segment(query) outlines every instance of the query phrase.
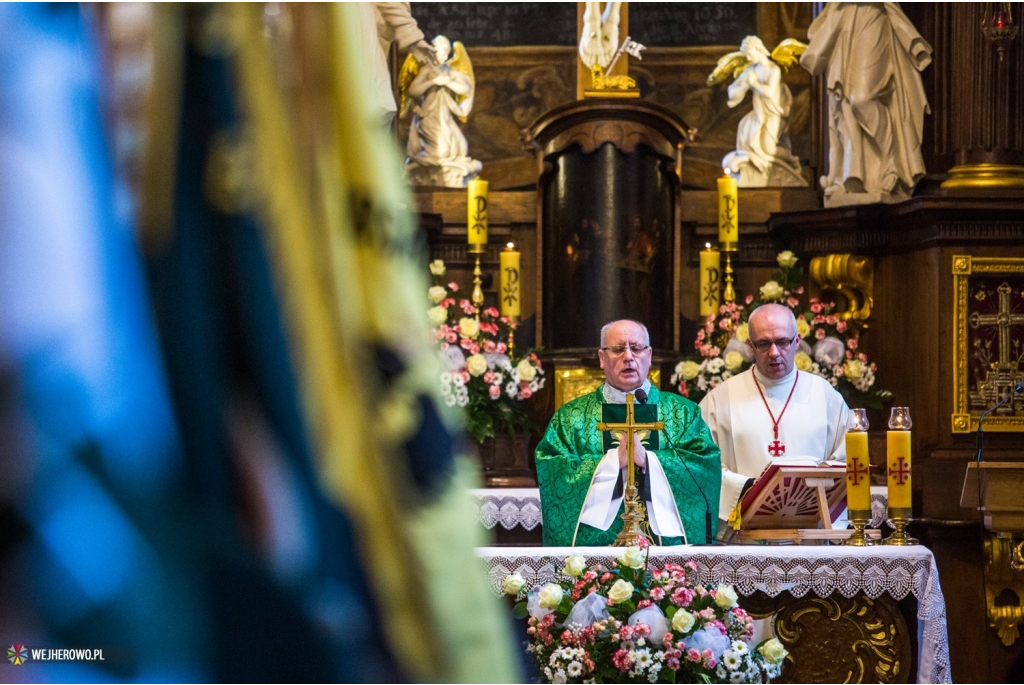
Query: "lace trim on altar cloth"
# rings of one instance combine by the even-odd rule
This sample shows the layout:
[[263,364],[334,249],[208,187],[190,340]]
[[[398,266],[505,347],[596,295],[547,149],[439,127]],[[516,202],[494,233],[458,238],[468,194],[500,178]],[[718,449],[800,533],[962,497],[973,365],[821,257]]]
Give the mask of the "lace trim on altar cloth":
[[[897,601],[911,594],[918,600],[919,646],[918,683],[951,683],[945,606],[932,553],[924,547],[850,551],[822,546],[818,554],[801,547],[748,550],[739,546],[710,553],[680,550],[669,552],[659,549],[651,550],[650,563],[653,568],[663,568],[666,563],[680,564],[692,559],[698,566],[697,583],[734,585],[740,594],[749,595],[760,589],[772,597],[786,591],[799,598],[809,593],[825,598],[835,592],[849,598],[861,592],[872,598],[887,594]],[[575,548],[571,551],[560,548],[492,548],[479,548],[478,553],[486,565],[492,590],[500,595],[503,578],[508,574],[519,572],[530,587],[552,581],[570,553],[584,554],[589,564],[615,565],[617,553],[607,548]]]
[[493,529],[499,524],[508,531],[520,526],[529,532],[543,523],[539,490],[535,488],[512,489],[493,488],[472,490],[471,493],[475,498],[478,505],[478,520],[488,530]]

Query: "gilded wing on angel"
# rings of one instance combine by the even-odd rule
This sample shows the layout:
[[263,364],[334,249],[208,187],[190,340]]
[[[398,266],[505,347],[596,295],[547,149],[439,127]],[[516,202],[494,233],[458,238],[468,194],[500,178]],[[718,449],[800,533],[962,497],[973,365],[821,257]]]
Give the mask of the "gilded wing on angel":
[[472,109],[475,90],[475,79],[471,62],[465,47],[458,41],[453,44],[444,36],[437,36],[432,42],[436,61],[422,64],[410,55],[406,60],[399,74],[400,110],[403,117],[411,111],[413,115],[408,139],[406,164],[410,179],[415,185],[437,185],[451,187],[462,187],[479,173],[482,164],[468,156],[468,143],[458,124],[466,121]]
[[787,85],[782,82],[782,72],[797,63],[799,55],[806,51],[806,45],[794,39],[785,39],[770,54],[758,36],[748,36],[742,41],[740,51],[728,53],[721,58],[707,80],[708,87],[733,79],[728,88],[728,106],[735,107],[742,102],[748,91],[752,94],[753,108],[740,122],[737,132],[736,150],[723,157],[723,167],[729,172],[739,176],[739,187],[792,186],[806,186],[798,159],[791,153],[788,126],[792,105],[792,95]]

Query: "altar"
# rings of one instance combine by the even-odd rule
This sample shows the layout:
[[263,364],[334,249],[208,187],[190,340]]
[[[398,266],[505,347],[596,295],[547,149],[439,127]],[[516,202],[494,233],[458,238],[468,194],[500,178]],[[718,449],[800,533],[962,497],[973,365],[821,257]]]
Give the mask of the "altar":
[[[724,545],[712,547],[651,547],[650,563],[655,569],[692,560],[698,565],[698,583],[734,585],[741,598],[741,605],[756,616],[765,617],[775,614],[775,631],[792,655],[779,682],[886,682],[951,683],[945,607],[933,554],[924,547],[873,547]],[[616,564],[617,548],[485,547],[476,552],[486,566],[492,590],[500,594],[503,577],[518,571],[530,586],[552,581],[569,554],[583,554],[589,563]],[[909,631],[901,609],[908,601],[916,600],[916,631]]]

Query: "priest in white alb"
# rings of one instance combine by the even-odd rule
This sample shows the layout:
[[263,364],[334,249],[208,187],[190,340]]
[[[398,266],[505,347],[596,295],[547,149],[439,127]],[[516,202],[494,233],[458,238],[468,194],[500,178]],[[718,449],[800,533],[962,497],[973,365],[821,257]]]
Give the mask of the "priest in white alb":
[[749,318],[747,344],[755,358],[754,366],[720,384],[705,396],[700,405],[703,417],[721,451],[722,477],[719,517],[721,521],[729,521],[742,494],[776,457],[810,457],[817,461],[832,460],[845,461],[845,435],[849,410],[842,396],[823,378],[797,369],[794,362],[800,341],[794,316],[790,309],[780,304],[765,304],[754,310]]

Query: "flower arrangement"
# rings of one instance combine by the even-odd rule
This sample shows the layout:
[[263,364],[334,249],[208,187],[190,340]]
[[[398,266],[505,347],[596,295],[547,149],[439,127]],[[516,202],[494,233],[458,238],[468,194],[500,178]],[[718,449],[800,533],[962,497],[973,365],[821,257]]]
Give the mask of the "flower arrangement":
[[518,618],[529,616],[527,650],[536,657],[543,677],[550,683],[599,682],[717,682],[752,683],[779,676],[787,652],[779,641],[773,638],[752,647],[753,619],[738,603],[734,587],[694,584],[689,579],[697,570],[696,563],[666,564],[662,570],[649,570],[646,550],[641,546],[626,547],[614,568],[588,567],[582,555],[567,558],[558,580],[527,592],[521,574],[505,576],[503,591],[520,599],[513,611]]
[[753,365],[753,355],[746,343],[749,336],[748,321],[749,313],[762,304],[773,302],[785,305],[794,312],[800,342],[793,362],[799,370],[822,376],[841,393],[849,406],[880,408],[892,397],[891,392],[874,388],[877,365],[858,349],[858,341],[846,322],[835,315],[836,304],[811,297],[804,306],[800,298],[805,292],[801,282],[803,270],[795,265],[799,259],[788,250],[776,256],[780,271],[759,289],[758,298],[748,294],[743,304],[731,303],[721,305],[718,314],[709,316],[696,338],[695,345],[698,355],[684,359],[677,364],[671,382],[681,394],[699,402],[705,394],[722,382]]
[[480,442],[495,435],[496,430],[512,433],[524,433],[532,427],[532,419],[523,402],[544,386],[544,371],[537,355],[529,349],[513,358],[509,353],[509,341],[516,325],[492,306],[479,310],[470,300],[456,297],[460,287],[454,282],[440,285],[447,268],[442,260],[434,260],[429,266],[436,283],[428,291],[428,298],[434,306],[427,311],[441,363],[440,385],[443,398],[448,406],[458,406],[467,408],[469,432]]

